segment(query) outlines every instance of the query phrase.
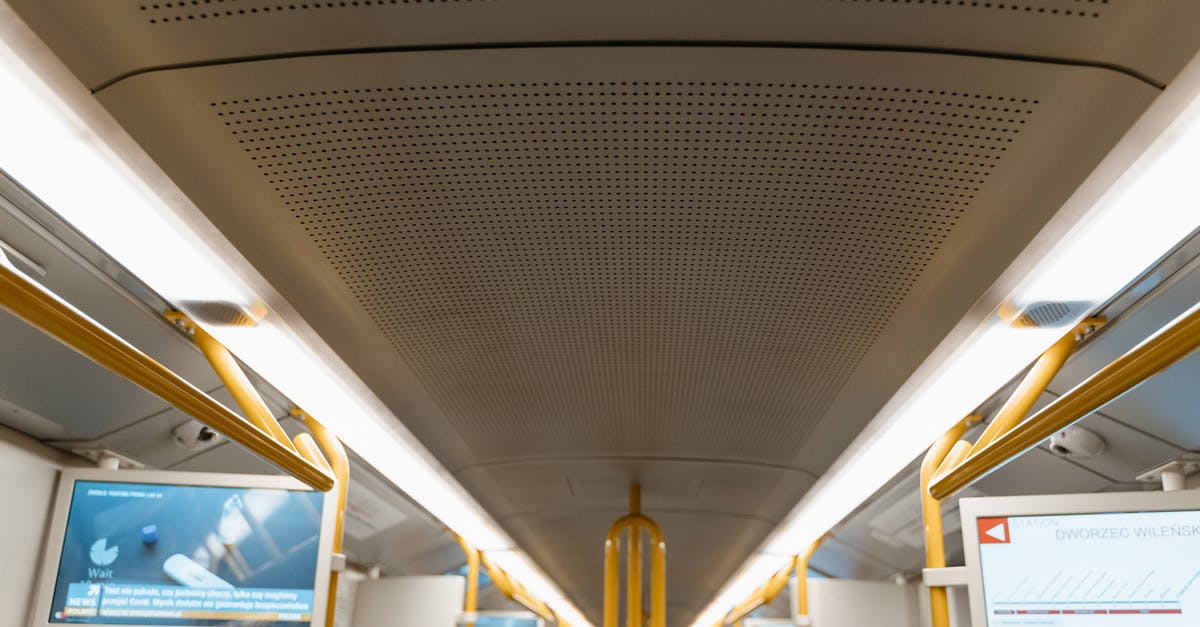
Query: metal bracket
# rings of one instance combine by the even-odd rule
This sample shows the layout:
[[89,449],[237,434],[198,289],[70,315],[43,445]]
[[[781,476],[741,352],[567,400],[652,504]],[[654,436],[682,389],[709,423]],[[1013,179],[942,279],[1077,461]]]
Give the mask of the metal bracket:
[[345,554],[336,552],[331,555],[330,568],[331,571],[340,573],[345,571],[347,566],[347,557]]
[[1164,491],[1183,490],[1186,477],[1200,471],[1200,453],[1185,453],[1152,469],[1137,475],[1136,480],[1145,483],[1162,483]]
[[922,574],[923,583],[929,587],[962,587],[968,585],[968,578],[966,566],[956,566],[958,567],[928,568],[923,569]]
[[101,446],[91,445],[71,445],[57,442],[53,445],[67,448],[72,453],[103,467],[106,463],[109,469],[141,469],[145,467],[143,463]]

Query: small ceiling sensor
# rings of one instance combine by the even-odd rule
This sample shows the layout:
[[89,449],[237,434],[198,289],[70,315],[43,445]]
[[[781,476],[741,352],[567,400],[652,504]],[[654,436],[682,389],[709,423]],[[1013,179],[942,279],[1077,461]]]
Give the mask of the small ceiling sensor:
[[1094,457],[1104,452],[1107,448],[1107,444],[1103,438],[1097,434],[1082,427],[1072,425],[1050,437],[1048,445],[1051,452],[1057,456],[1074,459]]
[[208,449],[222,442],[223,436],[200,422],[193,420],[177,426],[172,432],[173,439],[177,445],[188,450],[197,451]]

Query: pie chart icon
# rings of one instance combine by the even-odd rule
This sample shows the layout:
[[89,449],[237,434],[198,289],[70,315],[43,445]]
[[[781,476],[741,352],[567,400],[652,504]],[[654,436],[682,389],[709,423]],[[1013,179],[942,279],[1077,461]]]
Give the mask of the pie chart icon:
[[119,547],[115,545],[110,547],[108,546],[106,538],[101,538],[91,546],[89,555],[92,562],[98,566],[107,566],[113,563],[116,559],[118,555]]

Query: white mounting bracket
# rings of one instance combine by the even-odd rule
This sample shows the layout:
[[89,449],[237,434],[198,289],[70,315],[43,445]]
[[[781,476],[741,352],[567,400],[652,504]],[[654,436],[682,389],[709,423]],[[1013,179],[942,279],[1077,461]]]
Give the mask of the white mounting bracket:
[[1185,489],[1187,476],[1200,471],[1200,453],[1185,453],[1178,457],[1140,474],[1135,478],[1139,481],[1149,483],[1161,483],[1164,491],[1175,491]]
[[956,567],[934,568],[925,568],[922,572],[923,583],[929,587],[962,587],[968,585],[968,578],[966,566],[958,566]]
[[339,573],[346,571],[347,561],[347,556],[342,553],[333,553],[331,557],[330,566],[330,571]]
[[91,461],[99,467],[110,470],[127,469],[139,469],[144,468],[144,464],[126,456],[106,448],[93,446],[70,447],[72,453]]

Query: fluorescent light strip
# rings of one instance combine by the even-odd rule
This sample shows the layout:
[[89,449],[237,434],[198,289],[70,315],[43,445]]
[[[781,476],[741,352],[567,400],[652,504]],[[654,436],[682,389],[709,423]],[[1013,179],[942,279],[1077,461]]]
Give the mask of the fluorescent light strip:
[[[142,281],[175,305],[189,301],[226,301],[248,306],[284,302],[120,128],[86,90],[4,3],[0,1],[0,85],[6,86],[0,100],[0,167]],[[477,503],[333,352],[300,319],[290,322],[275,311],[252,329],[205,326],[206,330],[285,395],[319,419],[361,457],[434,516],[481,550],[513,549],[513,542]],[[534,563],[527,561],[512,576],[528,588],[555,600],[546,602],[580,627],[590,626]]]
[[[1013,288],[1008,302],[1020,307],[1047,301],[1082,301],[1095,308],[1119,292],[1186,237],[1200,228],[1200,178],[1196,174],[1200,153],[1200,55],[1189,64],[1075,194],[1060,213],[1075,215],[1075,224],[1066,229],[1048,227],[1046,233],[1057,236],[1055,245],[1044,251],[1044,237],[1032,244],[1012,266],[1032,268]],[[1084,315],[1053,329],[1017,329],[991,315],[955,348],[939,347],[789,514],[756,554],[727,584],[691,625],[707,627],[717,622],[772,574],[757,567],[765,555],[789,556],[804,552],[810,544],[837,524],[922,453],[940,435],[1017,375]]]

